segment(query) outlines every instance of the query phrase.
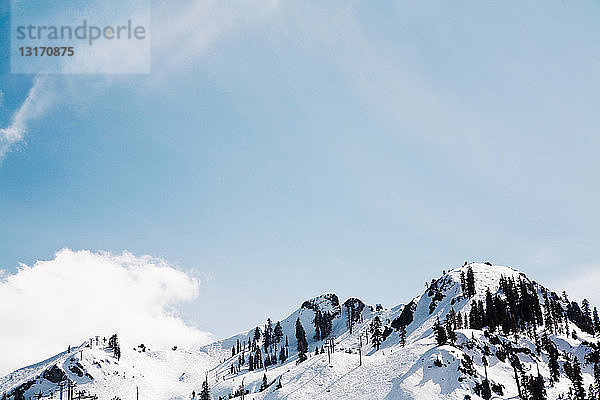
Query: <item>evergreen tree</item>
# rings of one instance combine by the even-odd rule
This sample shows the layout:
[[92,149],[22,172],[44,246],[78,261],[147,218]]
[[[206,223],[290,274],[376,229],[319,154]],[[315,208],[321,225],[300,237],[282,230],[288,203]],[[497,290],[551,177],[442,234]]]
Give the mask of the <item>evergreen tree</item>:
[[286,352],[284,347],[281,347],[281,349],[279,355],[279,359],[281,363],[284,363],[287,357],[286,356]]
[[475,279],[474,273],[472,268],[470,265],[467,270],[466,276],[466,280],[467,292],[468,297],[472,297],[476,294]]
[[595,330],[593,321],[592,317],[592,313],[590,307],[589,301],[585,298],[582,302],[582,311],[584,316],[585,322],[585,324],[588,328],[588,332],[589,330],[593,334]]
[[575,357],[572,365],[571,380],[573,384],[574,393],[577,400],[585,400],[585,390],[583,384],[583,378],[581,372],[581,367],[577,358]]
[[445,329],[441,324],[439,319],[439,317],[433,327],[433,329],[436,339],[438,346],[444,345],[447,343],[448,337],[447,339],[447,334]]
[[259,392],[261,392],[267,389],[268,385],[267,377],[266,376],[266,372],[263,376],[260,388],[259,387]]
[[544,291],[544,322],[545,330],[551,332],[549,333],[554,333],[554,319],[552,315],[552,309],[548,296],[547,291]]
[[452,345],[455,345],[457,340],[457,336],[454,330],[448,322],[447,322],[445,327],[446,331],[446,334],[449,341]]
[[210,392],[208,382],[206,377],[202,385],[202,389],[200,393],[200,400],[211,400]]
[[596,335],[600,335],[600,321],[596,307],[594,307],[593,312],[593,322],[594,328]]
[[108,347],[112,349],[114,357],[116,357],[119,361],[121,356],[121,351],[120,346],[118,340],[117,334],[113,334],[110,338],[108,342]]
[[308,351],[308,344],[306,338],[306,333],[301,323],[299,318],[297,318],[296,325],[296,330],[297,348],[299,356],[299,362],[302,362],[307,359],[306,354]]
[[272,343],[273,330],[272,325],[270,318],[267,318],[267,323],[265,327],[264,338],[264,344],[263,342],[265,353],[268,353],[270,347]]
[[321,340],[321,320],[322,318],[321,313],[319,309],[316,310],[313,322],[315,327],[315,332],[314,339],[318,341],[319,340]]
[[281,341],[283,337],[283,333],[281,325],[279,320],[275,326],[273,334],[275,343],[279,344]]
[[372,344],[376,349],[376,351],[379,350],[381,344],[383,340],[383,330],[381,321],[379,316],[375,316],[370,326],[371,340]]
[[350,334],[354,333],[353,332],[353,328],[355,320],[355,310],[353,304],[347,304],[346,309],[347,307],[347,324],[349,331]]
[[248,359],[248,363],[249,367],[248,369],[249,371],[253,371],[254,369],[254,361],[252,353],[250,353]]
[[255,329],[254,333],[254,337],[253,339],[255,343],[259,341],[262,335],[259,327],[257,326]]
[[536,376],[523,375],[521,381],[522,379],[522,398],[529,400],[546,400],[546,393],[544,385],[544,380],[538,370],[538,375]]
[[496,328],[497,315],[495,309],[495,302],[493,297],[489,288],[486,289],[485,304],[486,307],[484,321],[484,326],[488,326],[493,333]]
[[403,348],[406,344],[406,337],[407,331],[406,333],[406,328],[403,324],[400,328],[400,334],[399,332],[400,342],[400,343]]
[[545,349],[548,354],[548,366],[550,373],[550,382],[554,383],[558,381],[560,377],[560,367],[558,361],[559,353],[556,347],[553,342],[546,338],[546,340],[543,339],[543,342],[546,341],[545,345]]
[[487,371],[488,362],[486,357],[484,355],[482,358],[482,363],[484,367],[485,379],[482,385],[481,396],[484,400],[489,400],[491,397],[491,391],[488,378]]
[[600,398],[600,362],[598,362],[594,364],[594,379],[595,393],[596,391],[598,397]]

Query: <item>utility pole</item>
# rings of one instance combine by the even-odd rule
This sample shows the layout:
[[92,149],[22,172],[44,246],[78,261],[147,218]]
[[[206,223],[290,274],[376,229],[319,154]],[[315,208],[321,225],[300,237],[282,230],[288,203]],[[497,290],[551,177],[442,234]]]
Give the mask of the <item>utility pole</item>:
[[362,366],[362,334],[360,334],[359,339],[359,346],[358,350],[359,354],[359,366]]
[[139,386],[136,386],[136,400],[139,400]]
[[64,385],[65,387],[64,381],[60,381],[58,385],[60,390],[60,398],[58,399],[62,400],[63,398],[63,393]]
[[74,381],[70,380],[68,382],[68,400],[74,400],[74,390],[76,385]]

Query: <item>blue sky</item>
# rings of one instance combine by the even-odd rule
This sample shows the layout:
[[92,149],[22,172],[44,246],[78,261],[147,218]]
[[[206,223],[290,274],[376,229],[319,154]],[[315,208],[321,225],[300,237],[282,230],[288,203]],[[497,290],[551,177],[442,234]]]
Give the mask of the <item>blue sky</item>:
[[34,87],[34,105],[21,112],[23,138],[7,147],[0,168],[0,268],[12,275],[19,264],[51,259],[61,247],[159,256],[202,280],[198,298],[181,309],[186,320],[221,337],[248,328],[268,315],[279,319],[308,297],[327,291],[393,306],[419,293],[425,281],[466,260],[487,260],[518,268],[558,289],[584,290],[573,295],[600,300],[594,292],[585,292],[579,277],[600,278],[599,148],[600,102],[600,7],[597,2],[389,2],[383,5],[372,2],[265,2],[261,4],[169,1],[153,3],[151,75],[14,75],[8,69],[8,7],[0,6],[1,44],[7,51],[0,52],[0,126],[7,131]]

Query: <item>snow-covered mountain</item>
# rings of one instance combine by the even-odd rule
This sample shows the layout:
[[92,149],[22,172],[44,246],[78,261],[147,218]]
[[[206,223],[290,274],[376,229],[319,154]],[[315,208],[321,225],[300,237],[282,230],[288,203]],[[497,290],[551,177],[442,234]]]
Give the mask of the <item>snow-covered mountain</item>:
[[[61,398],[134,399],[180,399],[205,398],[207,388],[211,399],[245,398],[254,399],[493,399],[599,399],[600,379],[600,320],[588,305],[569,301],[566,295],[553,293],[512,268],[473,263],[446,272],[438,279],[431,282],[424,293],[395,308],[367,305],[357,298],[351,298],[342,303],[335,294],[325,294],[306,301],[283,321],[262,321],[256,328],[206,346],[155,351],[142,345],[132,347],[101,336],[88,338],[82,344],[42,362],[16,371],[0,379],[0,393],[9,399],[52,398]],[[297,338],[305,332],[307,351],[299,352]]]

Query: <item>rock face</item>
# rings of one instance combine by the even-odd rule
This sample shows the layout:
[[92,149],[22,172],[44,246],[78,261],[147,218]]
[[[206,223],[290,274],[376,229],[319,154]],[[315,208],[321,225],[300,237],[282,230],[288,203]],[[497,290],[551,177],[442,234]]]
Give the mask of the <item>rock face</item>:
[[402,327],[406,327],[413,321],[414,317],[414,312],[416,308],[416,304],[414,300],[413,300],[403,308],[401,314],[396,318],[392,321],[391,325],[394,329],[398,330]]
[[52,367],[44,371],[43,375],[43,379],[44,378],[53,383],[57,383],[66,379],[66,375],[63,370],[59,368],[55,363]]
[[327,312],[334,317],[340,315],[341,312],[339,299],[337,295],[333,293],[328,293],[311,299],[304,302],[300,308],[310,310],[315,311]]
[[346,300],[343,305],[345,309],[353,309],[356,314],[361,314],[365,307],[365,305],[359,298],[353,298],[353,297]]

